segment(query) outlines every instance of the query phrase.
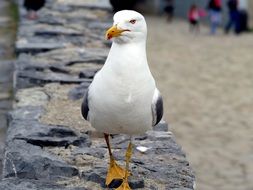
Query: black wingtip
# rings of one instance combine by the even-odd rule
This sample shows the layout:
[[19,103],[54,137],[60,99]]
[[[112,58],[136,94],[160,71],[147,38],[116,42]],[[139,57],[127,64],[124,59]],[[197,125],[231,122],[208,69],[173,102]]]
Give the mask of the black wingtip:
[[159,96],[156,103],[155,108],[156,106],[156,118],[157,116],[155,124],[156,126],[161,120],[163,116],[163,100],[161,96]]
[[85,120],[88,120],[89,107],[88,104],[88,90],[87,90],[84,96],[84,97],[81,107],[81,111],[82,115]]

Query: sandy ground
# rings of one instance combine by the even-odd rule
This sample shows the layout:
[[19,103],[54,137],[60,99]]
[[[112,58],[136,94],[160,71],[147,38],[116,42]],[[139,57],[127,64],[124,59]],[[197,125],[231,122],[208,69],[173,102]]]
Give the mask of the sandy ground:
[[163,95],[165,107],[165,118],[171,126],[177,138],[179,144],[181,144],[187,155],[196,173],[198,190],[253,190],[253,184],[253,78],[253,34],[249,35],[237,36],[232,35],[226,36],[221,33],[216,36],[208,36],[208,28],[202,27],[199,35],[189,33],[187,23],[178,21],[171,24],[166,23],[165,19],[161,17],[147,17],[147,21],[149,30],[148,45],[148,54],[151,70]]

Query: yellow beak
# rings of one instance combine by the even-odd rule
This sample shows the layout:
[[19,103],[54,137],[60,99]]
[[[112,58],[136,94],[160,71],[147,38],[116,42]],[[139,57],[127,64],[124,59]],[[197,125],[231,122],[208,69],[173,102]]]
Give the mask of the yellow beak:
[[127,31],[131,31],[126,29],[125,30],[121,29],[119,29],[118,30],[117,25],[115,25],[113,26],[107,30],[106,35],[107,36],[105,36],[107,40],[110,40],[111,38],[120,36],[122,32]]

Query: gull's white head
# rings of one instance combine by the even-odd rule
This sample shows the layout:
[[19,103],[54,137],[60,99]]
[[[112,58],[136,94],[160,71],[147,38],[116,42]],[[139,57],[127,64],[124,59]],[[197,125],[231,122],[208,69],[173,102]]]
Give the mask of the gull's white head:
[[121,44],[125,43],[138,42],[145,42],[146,40],[147,32],[147,28],[146,24],[145,19],[141,14],[135,11],[131,10],[124,10],[116,13],[115,14],[113,18],[114,20],[113,26],[109,29],[108,29],[106,33],[106,37],[108,40],[111,39],[116,43],[121,43]]

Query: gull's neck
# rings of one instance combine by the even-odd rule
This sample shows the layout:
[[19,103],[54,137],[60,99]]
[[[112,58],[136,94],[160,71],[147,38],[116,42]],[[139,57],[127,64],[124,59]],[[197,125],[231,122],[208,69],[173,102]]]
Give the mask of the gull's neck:
[[146,43],[144,42],[127,43],[123,44],[115,43],[115,41],[112,45],[112,46],[107,59],[105,65],[106,66],[114,67],[118,69],[127,69],[129,70],[141,68],[143,69],[148,68],[146,53]]
[[101,70],[100,75],[109,76],[103,78],[108,80],[105,81],[115,87],[120,86],[121,91],[130,91],[134,89],[136,92],[143,88],[148,83],[154,85],[154,80],[151,73],[147,62],[146,51],[146,46],[145,42],[143,43],[135,43],[121,44],[113,43],[105,64]]

